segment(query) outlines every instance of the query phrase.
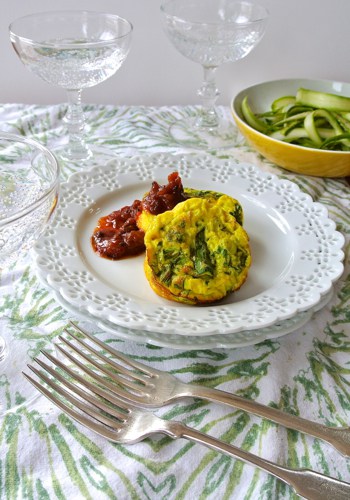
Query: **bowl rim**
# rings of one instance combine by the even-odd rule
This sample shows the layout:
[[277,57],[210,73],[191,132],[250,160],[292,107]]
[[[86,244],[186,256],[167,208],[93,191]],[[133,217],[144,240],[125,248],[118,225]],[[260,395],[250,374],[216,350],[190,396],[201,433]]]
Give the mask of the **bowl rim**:
[[282,141],[271,137],[255,129],[251,126],[243,119],[241,117],[236,110],[236,103],[239,97],[246,92],[260,86],[282,83],[294,82],[301,81],[305,82],[332,83],[350,86],[350,82],[343,82],[335,80],[304,78],[281,78],[283,79],[278,79],[266,81],[254,84],[239,91],[231,100],[230,108],[235,120],[239,121],[244,126],[259,136],[272,143],[283,145],[282,147],[289,147],[309,154],[316,152],[319,154],[325,154],[337,156],[349,156],[350,151],[324,150],[316,148],[310,148],[303,146]]
[[43,153],[52,165],[54,165],[55,171],[54,178],[50,185],[41,196],[24,208],[20,210],[13,212],[10,216],[0,219],[0,228],[23,217],[41,205],[52,193],[57,190],[60,182],[60,172],[61,170],[59,162],[53,152],[36,140],[26,136],[21,136],[14,134],[0,131],[0,143],[2,139],[12,142],[18,142],[32,146]]

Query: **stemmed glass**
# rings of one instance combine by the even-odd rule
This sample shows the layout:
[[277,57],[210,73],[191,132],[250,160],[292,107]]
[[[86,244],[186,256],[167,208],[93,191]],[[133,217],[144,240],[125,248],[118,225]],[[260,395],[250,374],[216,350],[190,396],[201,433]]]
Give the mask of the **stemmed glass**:
[[216,109],[215,104],[219,95],[215,80],[217,68],[224,63],[236,61],[245,57],[261,40],[265,31],[268,13],[264,7],[244,1],[226,0],[165,0],[161,7],[162,18],[166,34],[177,50],[187,58],[202,65],[205,79],[197,93],[203,103],[199,113],[194,119],[182,120],[173,124],[170,128],[170,134],[178,142],[182,144],[207,149],[217,149],[229,147],[235,144],[237,133],[232,121],[224,117],[220,117]]
[[[60,178],[60,169],[58,161],[53,153],[38,142],[29,138],[0,131],[0,280],[9,283],[8,274],[9,267],[14,266],[28,255],[30,249],[41,236],[48,226],[57,207]],[[0,415],[15,407],[20,400],[30,400],[38,395],[29,384],[23,384],[21,369],[25,367],[30,358],[28,342],[21,336],[23,332],[28,330],[28,326],[21,323],[14,323],[12,318],[6,316],[6,301],[1,302],[0,323]]]
[[66,90],[68,98],[68,108],[65,118],[69,139],[68,144],[59,150],[55,150],[56,155],[65,160],[74,160],[78,161],[90,159],[93,155],[99,157],[109,153],[98,148],[90,147],[85,140],[85,122],[81,99],[82,90],[96,85],[111,77],[119,69],[126,58],[130,47],[132,31],[132,26],[130,22],[116,15],[106,13],[85,11],[58,11],[38,13],[22,17],[14,21],[9,28],[11,41],[14,48],[21,61],[34,73],[45,81]]

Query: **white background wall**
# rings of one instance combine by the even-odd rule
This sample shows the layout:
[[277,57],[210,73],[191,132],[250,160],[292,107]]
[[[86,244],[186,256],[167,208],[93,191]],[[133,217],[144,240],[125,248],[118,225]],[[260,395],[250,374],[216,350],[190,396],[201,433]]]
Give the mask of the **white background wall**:
[[[201,67],[187,60],[174,49],[163,32],[159,10],[160,0],[11,0],[2,0],[0,4],[0,42],[1,52],[0,65],[0,102],[47,103],[57,103],[66,101],[64,91],[50,86],[28,71],[18,59],[9,41],[8,26],[13,19],[33,12],[63,9],[79,9],[108,11],[129,19],[134,25],[132,48],[124,65],[112,78],[96,87],[85,91],[83,97],[84,102],[99,103],[159,105],[198,103],[196,91],[202,81]],[[243,60],[223,66],[218,70],[217,81],[220,92],[219,104],[228,104],[235,93],[245,87],[262,81],[281,78],[298,77],[350,81],[350,0],[259,0],[270,10],[270,18],[265,37],[257,48]]]

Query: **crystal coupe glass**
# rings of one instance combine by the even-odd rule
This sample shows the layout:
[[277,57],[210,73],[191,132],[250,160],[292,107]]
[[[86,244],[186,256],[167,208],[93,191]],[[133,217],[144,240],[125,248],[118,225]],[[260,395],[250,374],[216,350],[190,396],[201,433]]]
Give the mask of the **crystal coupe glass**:
[[233,62],[243,58],[259,43],[263,36],[268,18],[268,12],[264,7],[244,1],[226,0],[165,0],[161,6],[161,11],[165,32],[176,49],[187,58],[203,66],[204,78],[202,85],[198,91],[198,95],[202,102],[201,110],[194,119],[178,121],[170,127],[170,135],[179,143],[204,149],[219,149],[233,146],[236,141],[237,132],[232,121],[219,116],[215,104],[219,95],[215,79],[217,68],[224,63]]
[[[0,131],[0,281],[4,287],[21,275],[21,268],[14,267],[28,259],[27,264],[31,265],[29,254],[30,249],[39,239],[50,223],[58,203],[60,176],[60,167],[57,159],[51,151],[33,139]],[[12,300],[5,294],[1,302],[0,323],[0,415],[17,405],[19,400],[28,400],[37,396],[28,383],[24,384],[21,370],[30,359],[29,351],[30,346],[22,334],[31,332],[30,319],[27,324],[24,318],[20,321],[20,306],[17,311],[18,318],[6,316],[6,302]],[[36,332],[33,332],[28,336],[35,340]],[[19,289],[23,281],[17,285]]]
[[20,59],[28,69],[48,83],[65,89],[68,97],[68,108],[65,118],[69,139],[68,145],[54,153],[64,160],[74,160],[78,161],[90,159],[93,155],[108,154],[107,150],[103,152],[97,148],[89,147],[84,138],[85,121],[81,101],[81,93],[83,89],[97,85],[114,75],[126,58],[129,51],[133,27],[130,22],[116,15],[106,13],[86,11],[58,11],[38,13],[22,17],[14,21],[9,27],[10,37],[13,47]]

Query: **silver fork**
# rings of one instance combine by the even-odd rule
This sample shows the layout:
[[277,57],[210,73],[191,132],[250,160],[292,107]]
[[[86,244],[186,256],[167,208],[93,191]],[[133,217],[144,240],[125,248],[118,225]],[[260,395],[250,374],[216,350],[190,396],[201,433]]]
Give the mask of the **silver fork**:
[[[74,328],[93,343],[112,355],[116,362],[95,349],[69,330],[65,331],[85,349],[118,372],[118,374],[112,372],[93,359],[62,336],[59,339],[68,346],[80,356],[93,364],[107,375],[116,383],[110,388],[118,395],[137,406],[149,408],[158,408],[186,397],[196,398],[225,404],[246,411],[275,422],[284,426],[323,440],[327,442],[345,456],[350,456],[350,427],[330,427],[282,411],[224,391],[194,384],[181,382],[173,375],[145,365],[127,357],[71,322]],[[69,358],[70,354],[57,344],[59,351]],[[96,378],[95,374],[82,365],[80,367],[92,376]]]
[[[28,365],[31,370],[52,389],[67,401],[69,405],[32,377],[24,373],[24,375],[37,389],[62,410],[83,425],[113,442],[124,444],[132,444],[140,441],[156,433],[164,434],[174,439],[183,438],[205,445],[214,450],[256,466],[280,479],[291,486],[296,493],[310,500],[345,500],[350,498],[350,484],[321,474],[309,469],[293,469],[284,467],[217,439],[187,426],[181,422],[164,420],[155,415],[148,410],[138,408],[111,392],[105,380],[99,377],[98,384],[92,384],[58,359],[43,350],[42,352],[53,365],[63,370],[67,374],[68,378],[39,358],[34,359],[50,376],[32,366]],[[71,362],[79,368],[81,364],[71,356]],[[56,384],[55,379],[61,383]]]

